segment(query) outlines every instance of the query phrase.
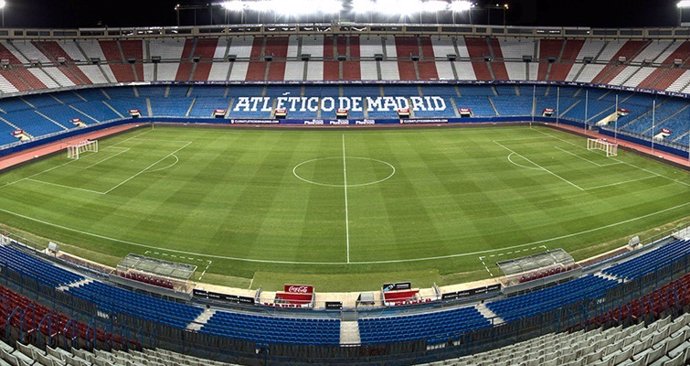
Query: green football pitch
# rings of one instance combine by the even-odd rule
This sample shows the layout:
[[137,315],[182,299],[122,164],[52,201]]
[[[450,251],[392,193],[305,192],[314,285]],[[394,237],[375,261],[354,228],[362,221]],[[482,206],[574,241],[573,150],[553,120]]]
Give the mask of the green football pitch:
[[129,252],[198,265],[194,280],[237,287],[275,289],[286,283],[312,283],[319,291],[372,290],[389,281],[409,280],[416,286],[440,285],[498,276],[496,261],[562,247],[579,260],[624,245],[632,235],[640,234],[644,240],[685,224],[690,214],[690,179],[685,171],[624,151],[609,159],[602,151],[587,151],[584,138],[547,128],[507,127],[368,130],[286,130],[218,129],[156,126],[143,128],[100,141],[100,151],[69,160],[64,152],[0,174],[0,222],[3,228],[40,247],[50,240],[59,243],[64,251],[113,266]]

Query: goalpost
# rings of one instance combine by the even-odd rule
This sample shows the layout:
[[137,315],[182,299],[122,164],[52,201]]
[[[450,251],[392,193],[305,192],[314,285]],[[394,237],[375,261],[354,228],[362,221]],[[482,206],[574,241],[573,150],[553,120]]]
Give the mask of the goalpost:
[[85,152],[98,152],[98,140],[87,140],[71,145],[67,146],[67,157],[70,159],[79,159],[81,154]]
[[618,144],[609,142],[601,139],[595,139],[587,138],[587,150],[600,150],[605,152],[607,157],[617,156]]

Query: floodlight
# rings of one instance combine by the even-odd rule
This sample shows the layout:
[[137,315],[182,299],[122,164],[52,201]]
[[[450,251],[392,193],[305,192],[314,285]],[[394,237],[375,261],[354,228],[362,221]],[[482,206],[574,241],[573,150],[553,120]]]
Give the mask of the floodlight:
[[377,9],[377,4],[372,0],[353,0],[352,3],[352,8],[355,13],[371,13],[376,11]]
[[6,0],[0,0],[0,9],[4,9],[4,8],[6,5]]
[[245,5],[247,9],[259,12],[269,12],[273,10],[275,10],[276,2],[267,0],[261,0],[259,1],[249,1],[245,2]]
[[333,14],[340,13],[343,9],[343,3],[339,0],[315,0],[311,2],[310,8],[314,11],[325,14]]
[[437,12],[443,11],[447,9],[448,9],[449,3],[445,1],[437,0],[429,0],[431,1],[427,1],[423,2],[423,11],[432,13]]
[[341,0],[292,0],[288,2],[285,1],[271,0],[272,5],[270,10],[280,13],[295,16],[312,14],[316,13],[327,14],[339,13],[343,7]]
[[449,8],[452,12],[461,12],[468,11],[472,9],[474,5],[471,2],[463,0],[458,0],[460,1],[454,1],[450,3]]
[[423,5],[422,0],[377,0],[376,5],[376,11],[383,14],[387,14],[410,15],[421,12]]
[[245,5],[242,1],[236,0],[232,0],[230,1],[226,1],[222,3],[221,4],[221,5],[225,10],[230,11],[240,12],[244,10],[245,6]]
[[689,8],[690,6],[690,0],[682,0],[677,3],[677,7],[682,9],[683,8]]

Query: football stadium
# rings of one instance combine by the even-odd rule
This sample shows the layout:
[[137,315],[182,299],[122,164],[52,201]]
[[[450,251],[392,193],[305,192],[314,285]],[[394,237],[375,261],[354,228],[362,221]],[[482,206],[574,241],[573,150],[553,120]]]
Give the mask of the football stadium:
[[683,23],[688,1],[670,3],[669,22],[605,18],[601,24],[567,18],[566,9],[550,9],[562,18],[521,20],[540,1],[518,0],[503,3],[433,0],[243,0],[165,5],[165,17],[134,26],[105,26],[98,11],[84,8],[89,22],[46,23],[32,18],[19,0],[0,2],[0,365],[310,365],[687,365],[690,361],[690,23]]

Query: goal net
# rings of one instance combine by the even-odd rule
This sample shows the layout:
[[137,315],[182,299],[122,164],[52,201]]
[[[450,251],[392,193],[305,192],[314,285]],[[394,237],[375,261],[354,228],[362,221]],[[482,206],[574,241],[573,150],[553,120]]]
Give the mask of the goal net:
[[618,144],[609,142],[601,139],[593,139],[589,138],[591,139],[587,139],[587,150],[600,150],[605,152],[607,157],[617,156]]
[[88,152],[98,152],[98,140],[86,140],[88,141],[83,141],[76,144],[70,145],[67,148],[67,157],[70,159],[79,159],[81,154]]

